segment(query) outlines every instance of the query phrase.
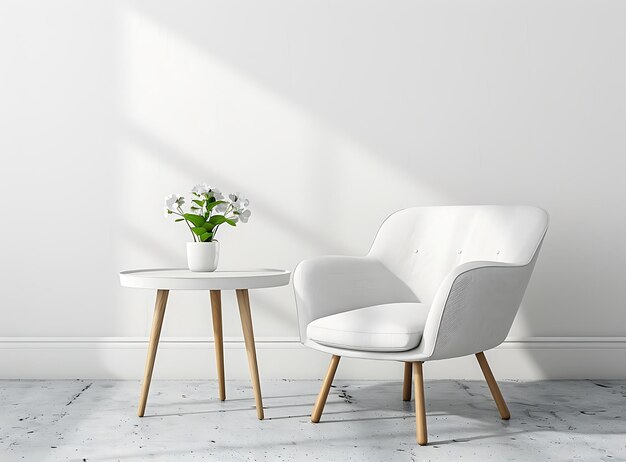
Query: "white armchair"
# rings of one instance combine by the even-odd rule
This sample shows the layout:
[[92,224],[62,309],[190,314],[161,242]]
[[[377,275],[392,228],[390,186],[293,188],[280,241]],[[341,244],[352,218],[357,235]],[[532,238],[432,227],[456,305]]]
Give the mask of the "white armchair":
[[422,367],[423,362],[475,354],[503,419],[511,417],[483,352],[500,344],[507,336],[527,286],[548,226],[548,214],[539,208],[522,206],[459,206],[455,207],[416,207],[394,213],[383,223],[367,256],[363,257],[326,256],[304,261],[297,266],[293,278],[301,341],[309,347],[332,354],[331,363],[311,416],[313,423],[319,421],[341,356],[371,359],[401,361],[405,363],[403,400],[411,399],[411,374],[415,385],[417,441],[421,446],[427,443]]

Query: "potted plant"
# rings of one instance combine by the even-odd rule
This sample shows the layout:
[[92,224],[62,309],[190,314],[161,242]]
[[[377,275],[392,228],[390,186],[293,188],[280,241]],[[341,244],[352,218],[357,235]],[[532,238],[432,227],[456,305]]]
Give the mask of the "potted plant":
[[217,189],[202,183],[194,186],[191,192],[191,202],[188,213],[184,211],[185,198],[181,195],[171,194],[165,198],[165,216],[176,215],[175,222],[186,222],[194,241],[187,243],[187,255],[189,270],[199,272],[207,272],[214,271],[217,267],[219,256],[219,242],[215,239],[220,225],[227,224],[234,227],[240,222],[246,224],[252,212],[248,209],[249,201],[239,193],[230,194],[226,197]]

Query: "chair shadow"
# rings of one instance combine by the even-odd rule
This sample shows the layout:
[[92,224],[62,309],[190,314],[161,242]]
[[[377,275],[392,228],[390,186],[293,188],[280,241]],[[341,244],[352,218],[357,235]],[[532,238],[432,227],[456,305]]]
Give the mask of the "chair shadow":
[[[485,439],[552,431],[586,434],[624,434],[626,429],[617,428],[613,423],[619,419],[605,409],[588,405],[578,407],[576,402],[560,401],[551,396],[546,397],[542,384],[502,382],[501,386],[512,414],[511,420],[501,420],[486,384],[471,382],[446,380],[427,382],[427,419],[448,418],[472,421],[475,435],[437,440],[431,439],[429,445],[436,446],[457,443],[465,443]],[[414,428],[414,401],[406,402],[401,400],[402,382],[364,383],[360,382],[356,384],[340,383],[333,386],[320,425],[331,428],[333,424],[407,420],[407,429]],[[265,404],[264,409],[270,413],[264,420],[277,421],[308,419],[313,408],[316,394],[285,394],[264,397]],[[241,403],[249,402],[251,406],[149,414],[145,418],[191,415],[207,415],[234,412],[255,413],[254,397],[226,400]],[[185,401],[185,405],[205,405],[222,403],[219,401],[204,400],[193,402]],[[272,404],[272,400],[306,398],[301,402]],[[542,401],[533,402],[533,396],[543,396]],[[607,426],[607,421],[611,421],[610,431],[604,430]],[[166,403],[159,406],[172,406],[180,403]],[[391,413],[392,415],[372,415],[372,413]],[[304,407],[307,412],[297,411]]]
[[[562,431],[580,434],[595,434],[618,435],[626,433],[626,424],[619,428],[615,428],[614,422],[621,420],[606,409],[587,405],[581,407],[574,403],[554,401],[550,403],[542,402],[526,402],[519,399],[519,388],[523,393],[533,389],[533,383],[518,383],[502,382],[501,387],[505,396],[512,396],[507,400],[512,416],[510,420],[502,420],[486,385],[480,384],[479,390],[474,386],[470,392],[463,381],[441,381],[444,388],[436,386],[437,382],[430,382],[427,399],[427,420],[436,417],[454,417],[475,422],[476,426],[484,426],[485,434],[429,442],[433,445],[468,442],[489,438],[550,431]],[[400,391],[402,384],[397,381],[356,388],[348,386],[337,386],[331,392],[327,407],[347,403],[339,395],[349,388],[352,403],[357,403],[362,399],[357,409],[340,411],[324,412],[320,424],[326,425],[340,423],[369,422],[384,420],[411,420],[415,418],[414,409],[414,401],[407,402],[401,401]],[[398,412],[402,414],[387,416],[371,416],[367,414],[372,412]],[[272,416],[273,420],[308,417],[308,415]],[[385,396],[373,405],[367,403],[372,396]],[[398,390],[397,400],[389,394],[390,386]],[[494,426],[507,429],[506,433],[493,432]],[[538,382],[535,393],[540,394],[541,382]],[[605,430],[610,421],[612,430]],[[349,414],[346,419],[339,416]],[[311,409],[314,403],[310,403]]]

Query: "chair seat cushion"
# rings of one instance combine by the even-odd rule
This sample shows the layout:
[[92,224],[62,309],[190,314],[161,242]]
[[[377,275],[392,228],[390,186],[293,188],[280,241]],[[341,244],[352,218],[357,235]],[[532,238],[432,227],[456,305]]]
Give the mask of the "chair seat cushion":
[[394,303],[371,306],[352,310],[317,319],[307,326],[307,334],[308,338],[322,345],[346,349],[368,351],[391,352],[406,351],[417,347],[420,343],[429,309],[428,305],[420,303]]

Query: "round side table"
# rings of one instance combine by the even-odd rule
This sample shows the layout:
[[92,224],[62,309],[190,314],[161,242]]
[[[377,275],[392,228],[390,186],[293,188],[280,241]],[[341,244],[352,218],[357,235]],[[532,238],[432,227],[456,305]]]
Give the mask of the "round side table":
[[237,298],[253,388],[258,418],[262,420],[264,416],[258,370],[248,290],[253,289],[283,286],[289,284],[290,272],[285,270],[271,269],[261,269],[234,271],[192,272],[187,269],[146,269],[120,272],[120,281],[122,286],[134,288],[156,289],[156,300],[138,411],[138,416],[143,417],[145,410],[158,345],[168,297],[170,290],[206,290],[210,292],[220,400],[225,400],[224,354],[223,346],[221,290],[235,290]]

